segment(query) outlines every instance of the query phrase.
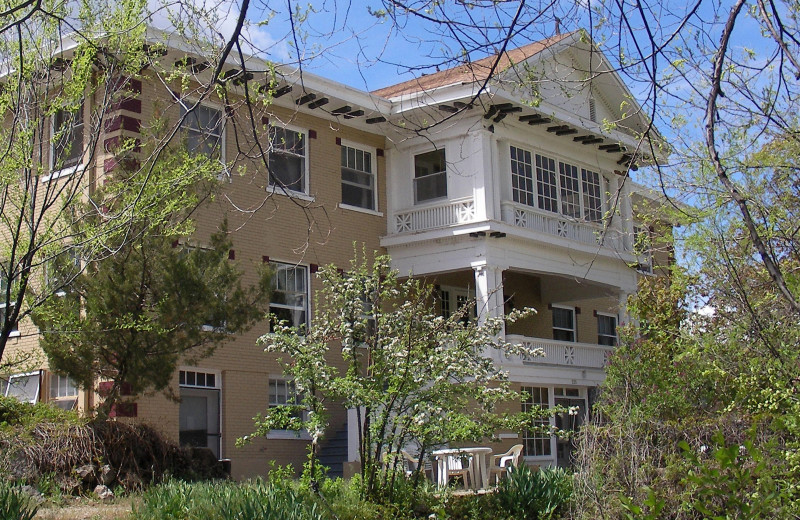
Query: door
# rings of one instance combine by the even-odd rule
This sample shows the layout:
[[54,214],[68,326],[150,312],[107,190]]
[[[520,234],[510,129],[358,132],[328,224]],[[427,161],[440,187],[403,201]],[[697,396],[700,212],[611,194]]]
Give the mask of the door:
[[[586,413],[586,400],[582,398],[555,397],[555,405],[567,408],[568,411],[560,413],[555,416],[555,424],[557,428],[566,431],[576,432],[582,426]],[[558,467],[574,467],[574,460],[575,443],[574,436],[566,439],[557,437],[556,463]]]
[[220,389],[206,389],[181,387],[180,391],[181,397],[179,416],[179,438],[181,446],[208,447],[216,457],[220,459]]

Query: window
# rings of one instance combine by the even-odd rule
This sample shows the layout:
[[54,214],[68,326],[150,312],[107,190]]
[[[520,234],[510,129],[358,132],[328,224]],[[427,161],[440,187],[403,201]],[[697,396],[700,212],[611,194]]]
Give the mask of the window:
[[511,146],[511,163],[513,201],[530,206],[535,206],[533,186],[532,165],[532,152]]
[[81,260],[77,249],[73,248],[69,248],[56,256],[46,265],[45,272],[45,284],[55,295],[60,296],[66,295],[69,284],[81,273]]
[[269,181],[271,185],[298,192],[306,192],[306,141],[305,132],[281,127],[270,127],[269,131],[270,143],[269,168]]
[[560,161],[559,166],[560,176],[559,174],[561,206],[561,214],[574,218],[581,218],[580,201],[580,194],[578,174],[578,167]]
[[539,208],[548,211],[557,212],[557,197],[556,176],[555,161],[551,158],[536,154],[537,191]]
[[291,380],[274,379],[270,379],[269,384],[269,407],[286,406],[298,406],[302,404],[302,396],[297,392],[295,383]]
[[600,178],[599,173],[584,169],[581,169],[583,196],[583,218],[588,221],[593,222],[600,222],[602,217]]
[[[551,453],[551,435],[547,433],[539,431],[533,432],[525,430],[523,433],[524,456],[549,456]],[[522,386],[521,391],[527,395],[525,400],[522,404],[522,411],[526,412],[536,408],[549,409],[549,390],[545,387],[528,387]],[[550,423],[549,418],[543,417],[535,420],[535,424],[540,427],[547,427]]]
[[575,342],[576,338],[575,323],[575,310],[571,308],[559,307],[552,306],[553,328],[553,339],[563,341]]
[[466,307],[472,307],[459,319],[462,323],[467,324],[472,320],[477,319],[477,307],[475,303],[474,293],[470,290],[456,287],[443,286],[439,291],[440,307],[440,315],[446,319],[450,318],[453,313],[460,312]]
[[308,273],[306,267],[289,264],[273,262],[272,265],[275,271],[273,278],[273,290],[270,303],[270,311],[280,321],[286,321],[290,326],[302,328],[307,324],[308,304],[308,286],[307,279]]
[[54,373],[50,373],[49,383],[50,387],[50,399],[54,399],[74,397],[78,395],[77,383],[69,377]]
[[186,140],[186,145],[189,152],[204,154],[208,157],[224,161],[223,150],[223,142],[224,124],[221,110],[204,105],[198,105],[192,111],[187,113],[187,108],[181,105],[181,115],[185,116],[181,128]]
[[77,108],[73,110],[60,109],[52,117],[52,148],[51,167],[52,171],[59,171],[75,167],[80,164],[83,153],[84,141],[83,104]]
[[598,345],[617,346],[617,317],[612,315],[603,314],[597,313],[598,327]]
[[13,397],[23,402],[28,402],[32,404],[36,403],[39,399],[40,371],[30,372],[31,373],[18,374],[10,376],[4,386],[4,395],[7,397]]
[[599,173],[547,157],[539,154],[535,154],[536,188],[535,196],[533,191],[532,152],[510,145],[511,165],[512,195],[515,202],[576,219],[581,219],[591,222],[602,222],[602,212],[601,183],[603,178]]
[[373,173],[372,154],[367,151],[342,144],[341,149],[342,204],[375,211],[375,177]]
[[414,156],[414,197],[415,203],[419,203],[447,197],[447,188],[446,165],[445,153],[444,149],[440,149]]
[[208,388],[218,388],[216,374],[212,372],[205,372],[193,370],[179,370],[179,385],[185,387]]

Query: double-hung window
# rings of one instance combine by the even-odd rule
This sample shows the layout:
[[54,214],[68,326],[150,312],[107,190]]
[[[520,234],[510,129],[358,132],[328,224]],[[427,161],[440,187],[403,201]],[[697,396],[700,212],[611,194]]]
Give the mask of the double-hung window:
[[342,144],[341,149],[341,188],[342,204],[374,211],[376,207],[375,198],[376,193],[375,184],[375,176],[373,168],[372,153],[363,149]]
[[414,156],[414,196],[415,204],[447,197],[447,182],[445,149],[439,149]]
[[601,187],[602,177],[599,173],[564,162],[514,146],[510,146],[510,158],[513,201],[518,203],[577,219],[599,223],[602,219],[602,208]]
[[[551,453],[551,434],[541,430],[549,427],[550,421],[548,417],[539,417],[533,423],[539,428],[535,431],[523,430],[523,443],[525,456],[549,456]],[[545,387],[529,387],[523,386],[521,389],[522,393],[527,394],[525,399],[522,404],[522,411],[527,412],[537,408],[546,409],[550,409],[549,400],[549,389]]]
[[291,191],[303,193],[307,192],[307,161],[306,132],[286,127],[278,127],[272,126],[269,130],[270,147],[269,160],[269,183],[273,186]]
[[566,307],[558,307],[552,306],[553,330],[553,339],[563,341],[576,342],[575,314],[575,309]]
[[597,313],[598,333],[598,344],[608,346],[617,346],[617,317],[613,315],[603,314]]
[[285,321],[290,326],[301,328],[307,326],[308,314],[308,269],[304,266],[284,263],[272,262],[271,265],[274,269],[273,280],[273,288],[270,303],[270,312],[280,321]]
[[190,113],[185,106],[181,105],[183,121],[181,128],[186,140],[186,144],[188,152],[203,154],[211,158],[224,161],[223,153],[223,145],[224,123],[221,110],[203,104],[196,106]]
[[637,258],[637,269],[642,272],[649,273],[653,272],[652,246],[651,237],[649,228],[643,225],[634,224],[633,229],[633,242],[634,252]]
[[73,169],[81,163],[84,147],[84,129],[83,104],[73,110],[61,109],[56,111],[52,118],[51,163],[51,171],[56,172]]

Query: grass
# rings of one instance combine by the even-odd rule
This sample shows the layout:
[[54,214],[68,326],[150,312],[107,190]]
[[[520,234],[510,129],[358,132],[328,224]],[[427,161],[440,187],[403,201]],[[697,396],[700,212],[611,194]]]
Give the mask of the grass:
[[35,520],[130,520],[133,503],[138,499],[129,497],[125,497],[107,501],[100,501],[93,499],[84,498],[68,501],[64,505],[48,504],[43,505],[35,516]]

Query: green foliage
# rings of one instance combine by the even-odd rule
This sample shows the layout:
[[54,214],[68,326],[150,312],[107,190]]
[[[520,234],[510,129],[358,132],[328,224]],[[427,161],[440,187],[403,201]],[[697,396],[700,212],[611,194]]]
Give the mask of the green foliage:
[[240,484],[228,482],[187,483],[178,481],[172,481],[152,487],[143,494],[141,506],[135,506],[132,516],[133,520],[226,520],[234,518],[240,520],[321,520],[325,517],[321,514],[319,506],[311,498],[295,491],[291,486],[258,480]]
[[32,504],[31,499],[21,490],[4,482],[0,482],[0,518],[4,520],[32,520],[35,516],[39,507]]
[[523,463],[510,469],[507,478],[503,479],[498,486],[497,495],[500,510],[515,520],[547,520],[559,517],[566,508],[572,494],[572,476],[562,468],[544,468],[537,470],[533,470]]
[[15,398],[0,396],[0,429],[10,429],[20,427],[24,429],[29,429],[44,422],[48,422],[77,425],[84,424],[85,420],[73,411],[68,411],[43,403],[32,404],[27,402],[22,402]]
[[[298,331],[282,323],[274,323],[273,332],[259,339],[267,351],[282,353],[284,372],[291,375],[309,413],[302,425],[312,436],[312,447],[317,445],[326,428],[329,402],[341,402],[345,407],[356,409],[362,425],[359,448],[365,494],[375,500],[392,502],[397,480],[403,476],[390,465],[381,464],[387,455],[398,456],[401,448],[411,443],[419,446],[422,458],[434,447],[448,442],[467,441],[477,442],[490,436],[500,429],[535,429],[532,412],[528,414],[501,414],[496,411],[503,402],[519,402],[519,396],[511,390],[505,373],[499,370],[488,353],[490,348],[509,354],[537,355],[521,346],[508,344],[499,335],[504,320],[489,317],[481,326],[465,318],[472,312],[474,304],[465,306],[446,319],[433,313],[433,287],[415,279],[400,280],[390,267],[388,257],[378,257],[372,263],[356,257],[347,273],[339,273],[333,265],[318,272],[323,287],[317,294],[316,314],[309,329]],[[285,411],[270,411],[256,423],[258,436],[287,423]],[[346,365],[341,370],[329,361],[340,353]],[[417,485],[423,479],[417,474],[412,477]],[[506,319],[512,320],[526,313],[521,312]]]

